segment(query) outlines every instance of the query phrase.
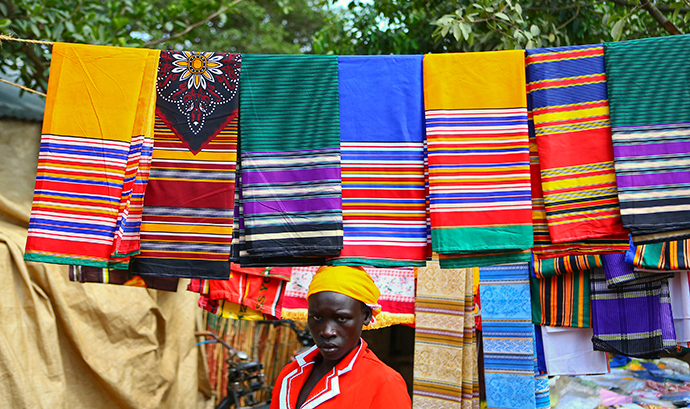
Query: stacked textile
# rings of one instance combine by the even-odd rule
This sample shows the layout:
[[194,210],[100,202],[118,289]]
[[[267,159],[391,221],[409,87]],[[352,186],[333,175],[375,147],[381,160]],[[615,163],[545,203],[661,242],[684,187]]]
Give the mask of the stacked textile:
[[[372,278],[380,291],[379,303],[382,311],[376,316],[376,323],[365,327],[365,329],[374,329],[399,324],[414,324],[415,320],[414,309],[416,282],[413,268],[379,268],[363,267]],[[306,322],[308,314],[307,292],[312,279],[319,267],[292,267],[292,277],[286,287],[282,311],[282,318]]]
[[336,56],[297,55],[292,56],[246,55],[243,62],[241,89],[241,146],[242,200],[246,249],[251,257],[311,257],[338,256],[343,246],[343,226],[341,196],[339,103],[338,98],[338,60]]
[[609,88],[614,156],[619,198],[624,226],[630,229],[636,244],[690,236],[690,232],[686,231],[690,226],[690,197],[687,188],[690,184],[690,174],[687,170],[690,151],[690,106],[687,102],[687,79],[690,74],[690,67],[687,63],[690,53],[690,36],[670,36],[605,44],[606,66]]
[[133,259],[132,268],[137,274],[151,276],[171,276],[191,278],[227,278],[230,270],[229,256],[231,250],[237,146],[237,124],[241,54],[162,51],[158,71],[156,114],[153,155],[149,184],[146,191],[141,229],[141,253]]
[[343,220],[344,226],[344,246],[339,256],[328,262],[335,264],[356,264],[386,267],[424,265],[427,257],[426,216],[426,195],[424,181],[424,143],[422,79],[422,56],[340,56],[339,60],[340,116]]
[[413,400],[415,407],[430,408],[435,407],[471,409],[479,408],[479,388],[474,311],[473,290],[473,269],[441,269],[437,261],[433,261],[429,266],[417,269],[418,284],[415,302],[415,346]]
[[526,50],[526,71],[539,155],[545,207],[551,239],[554,243],[612,236],[608,241],[626,246],[627,234],[622,225],[617,194],[612,151],[603,45],[587,45]]
[[[38,166],[25,258],[32,261],[100,267],[127,268],[128,256],[139,249],[136,230],[141,211],[140,195],[146,183],[146,164],[150,155],[150,141],[152,137],[156,70],[160,51],[54,43]],[[137,171],[139,161],[144,165],[141,173]]]
[[431,230],[433,250],[438,253],[442,268],[458,268],[529,260],[533,241],[531,209],[527,118],[527,108],[524,87],[524,54],[521,50],[496,52],[426,55],[424,59],[424,95],[428,152]]
[[177,290],[179,279],[175,277],[143,277],[132,274],[131,271],[127,270],[70,265],[69,268],[69,277],[70,281],[84,283],[98,283],[140,287],[158,290],[176,292]]

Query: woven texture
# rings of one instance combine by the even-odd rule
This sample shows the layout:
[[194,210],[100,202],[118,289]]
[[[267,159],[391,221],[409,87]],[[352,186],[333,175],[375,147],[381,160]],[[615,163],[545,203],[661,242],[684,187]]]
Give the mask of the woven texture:
[[474,310],[473,279],[473,269],[441,269],[438,262],[432,262],[426,267],[417,269],[418,284],[415,302],[415,358],[413,392],[413,403],[415,408],[447,408],[472,409],[479,408],[479,391]]
[[498,52],[451,54],[429,54],[424,57],[424,90],[427,142],[428,148],[432,249],[440,255],[456,254],[462,256],[442,259],[442,268],[453,268],[489,265],[513,261],[527,261],[533,241],[531,210],[527,116],[524,82],[524,56],[522,51],[502,51]]
[[340,56],[339,64],[342,194],[344,231],[343,236],[344,246],[339,257],[328,262],[335,264],[355,264],[379,267],[424,266],[426,259],[427,245],[423,142],[424,138],[422,80],[422,56]]
[[[690,35],[681,35],[605,44],[606,68],[608,79],[615,167],[623,224],[630,229],[634,236],[687,229],[690,225],[690,197],[687,188],[690,184],[690,174],[687,170],[690,151],[690,107],[687,103],[687,86],[690,75]],[[689,236],[688,232],[683,232],[679,238]],[[664,241],[651,238],[648,241]]]
[[263,257],[278,256],[309,256],[338,255],[343,245],[343,228],[341,196],[340,139],[338,88],[338,61],[336,56],[316,56],[300,55],[288,56],[244,55],[241,81],[241,143],[242,199],[246,248],[249,254]]
[[609,116],[603,45],[586,45],[526,50],[526,72],[541,166],[541,182],[543,187],[546,216],[552,241],[556,243],[626,234],[621,221],[616,188]]
[[537,325],[586,328],[590,327],[590,293],[589,270],[584,270],[558,275],[541,279],[531,278],[532,322]]

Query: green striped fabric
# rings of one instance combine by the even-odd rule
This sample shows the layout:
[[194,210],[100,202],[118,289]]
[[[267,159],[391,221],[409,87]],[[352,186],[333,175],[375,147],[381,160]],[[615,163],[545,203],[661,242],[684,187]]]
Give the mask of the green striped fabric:
[[690,118],[690,104],[688,104],[690,77],[690,35],[677,35],[667,37],[651,38],[605,44],[606,72],[608,77],[614,76],[614,85],[609,82],[608,93],[611,109],[611,120],[618,126],[631,126],[687,122]]
[[253,136],[242,140],[242,150],[250,152],[267,151],[326,149],[340,148],[340,136],[338,76],[338,58],[333,55],[320,56],[306,55],[259,55],[243,54],[240,88],[240,109],[241,133]]

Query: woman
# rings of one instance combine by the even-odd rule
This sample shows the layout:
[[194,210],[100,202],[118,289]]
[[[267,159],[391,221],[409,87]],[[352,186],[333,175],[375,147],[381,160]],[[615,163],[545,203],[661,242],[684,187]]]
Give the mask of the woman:
[[401,375],[378,359],[361,337],[362,327],[376,321],[375,317],[380,311],[378,300],[380,292],[370,277],[362,267],[335,266],[320,268],[313,278],[307,294],[308,306],[308,325],[316,346],[299,355],[281,371],[274,388],[271,409],[342,409],[410,409],[411,402],[405,382]]

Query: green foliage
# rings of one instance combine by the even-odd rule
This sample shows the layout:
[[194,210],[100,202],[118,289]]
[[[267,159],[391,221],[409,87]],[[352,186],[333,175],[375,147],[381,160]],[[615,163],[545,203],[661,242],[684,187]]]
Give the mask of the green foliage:
[[[627,39],[668,35],[655,19],[634,0],[461,0],[455,2],[425,1],[375,0],[371,2],[352,0],[347,10],[337,21],[321,30],[316,36],[314,48],[317,52],[331,52],[339,54],[394,54],[511,49],[597,43]],[[690,0],[668,0],[653,2],[670,21],[683,32],[690,32]]]
[[[17,38],[119,46],[257,53],[292,53],[311,52],[311,36],[325,24],[329,12],[323,0],[27,0],[0,0],[0,33],[11,35]],[[0,69],[19,72],[24,83],[31,88],[46,90],[50,57],[50,46],[5,41],[0,49]]]

